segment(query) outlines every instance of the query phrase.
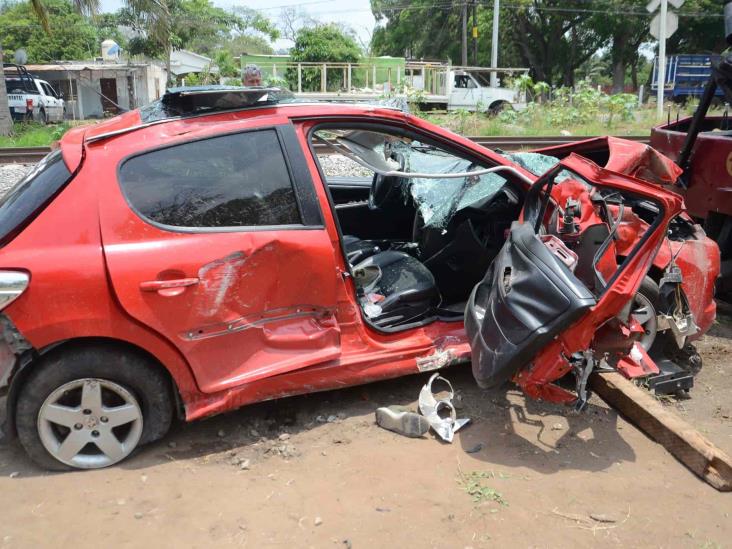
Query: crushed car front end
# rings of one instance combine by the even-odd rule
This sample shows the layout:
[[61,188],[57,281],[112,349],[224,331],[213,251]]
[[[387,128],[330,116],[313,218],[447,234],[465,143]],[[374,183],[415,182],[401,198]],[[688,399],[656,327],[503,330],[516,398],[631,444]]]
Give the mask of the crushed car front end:
[[[479,384],[487,388],[512,378],[531,397],[583,406],[587,399],[586,384],[592,370],[612,368],[631,378],[642,377],[659,393],[673,393],[690,389],[702,362],[690,343],[708,330],[715,317],[714,282],[719,273],[719,253],[714,243],[684,213],[681,197],[655,187],[658,178],[678,178],[678,170],[670,160],[641,144],[607,138],[608,149],[604,158],[596,142],[593,154],[581,155],[572,150],[544,151],[538,155],[510,155],[515,162],[541,176],[536,184],[547,197],[540,209],[527,198],[523,220],[514,223],[506,243],[483,282],[476,287],[466,309],[466,328],[473,351],[473,372]],[[577,380],[575,392],[553,383],[573,371]]]

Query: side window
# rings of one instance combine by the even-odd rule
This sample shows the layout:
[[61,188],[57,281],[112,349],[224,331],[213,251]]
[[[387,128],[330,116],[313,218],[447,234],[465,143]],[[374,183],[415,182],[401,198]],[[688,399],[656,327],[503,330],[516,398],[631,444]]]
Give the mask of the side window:
[[143,217],[160,224],[177,227],[204,228],[297,225],[302,223],[289,171],[275,130],[260,130],[191,142],[143,154],[129,159],[122,164],[119,173],[121,188],[131,206]]

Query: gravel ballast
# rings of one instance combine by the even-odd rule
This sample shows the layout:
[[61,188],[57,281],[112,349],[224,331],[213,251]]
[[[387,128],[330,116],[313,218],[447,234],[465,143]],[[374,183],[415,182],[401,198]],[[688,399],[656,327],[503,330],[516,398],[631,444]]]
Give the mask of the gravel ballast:
[[0,164],[0,196],[3,195],[32,168],[34,164]]

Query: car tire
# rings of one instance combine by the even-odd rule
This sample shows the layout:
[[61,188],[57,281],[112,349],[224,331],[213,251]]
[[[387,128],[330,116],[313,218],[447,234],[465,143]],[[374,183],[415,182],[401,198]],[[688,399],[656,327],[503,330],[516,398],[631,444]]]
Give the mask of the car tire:
[[48,118],[45,109],[41,109],[39,113],[39,120],[40,124],[44,125],[44,126],[48,124]]
[[508,103],[504,101],[500,101],[495,103],[488,109],[487,113],[489,117],[494,117],[498,115],[509,107]]
[[[649,354],[656,358],[665,358],[670,360],[693,375],[697,375],[702,368],[702,359],[693,344],[688,343],[680,350],[677,345],[670,330],[657,332],[657,319],[653,324],[654,337],[648,343],[647,347],[641,343]],[[644,299],[653,306],[652,313],[655,319],[658,313],[657,309],[660,292],[659,287],[654,280],[646,276],[636,296],[634,306]]]
[[[170,379],[148,358],[138,353],[104,347],[78,347],[59,351],[48,356],[33,370],[20,390],[16,406],[15,422],[19,440],[33,461],[42,467],[51,470],[91,469],[107,467],[126,459],[139,446],[163,437],[170,427],[173,413],[173,402]],[[100,393],[96,400],[99,406],[88,405],[95,400],[96,390]],[[71,455],[78,446],[78,451]]]

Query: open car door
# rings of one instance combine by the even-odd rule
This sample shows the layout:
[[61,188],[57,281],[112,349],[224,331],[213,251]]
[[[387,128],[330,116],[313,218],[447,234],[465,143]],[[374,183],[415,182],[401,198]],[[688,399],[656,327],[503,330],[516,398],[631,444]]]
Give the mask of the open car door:
[[[513,378],[530,397],[583,406],[586,399],[585,383],[596,364],[615,368],[630,376],[658,374],[657,367],[637,342],[644,332],[639,320],[631,315],[631,303],[664,240],[669,221],[681,211],[683,201],[677,196],[636,178],[607,170],[574,153],[564,159],[535,182],[527,194],[521,219],[513,223],[505,244],[481,282],[475,287],[467,304],[465,323],[472,350],[473,373],[480,387],[491,387]],[[616,236],[631,226],[645,229],[632,251],[622,258],[615,248]],[[552,383],[572,370],[577,375],[576,394]]]

